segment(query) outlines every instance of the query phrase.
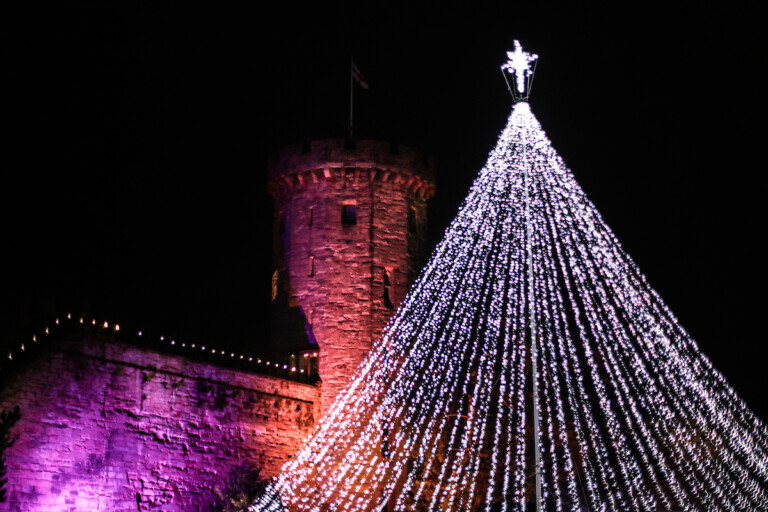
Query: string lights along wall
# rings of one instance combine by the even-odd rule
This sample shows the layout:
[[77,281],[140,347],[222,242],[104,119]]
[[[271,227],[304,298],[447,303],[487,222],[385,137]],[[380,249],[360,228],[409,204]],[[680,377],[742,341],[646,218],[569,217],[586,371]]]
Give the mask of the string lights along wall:
[[[273,354],[272,356],[247,354],[214,348],[210,344],[181,341],[169,336],[149,334],[142,330],[133,329],[129,332],[121,328],[120,324],[97,320],[86,316],[68,313],[61,318],[55,317],[51,325],[43,326],[41,334],[33,334],[29,339],[31,343],[20,341],[16,350],[8,350],[0,360],[0,379],[4,378],[13,371],[13,364],[21,357],[34,357],[29,350],[37,346],[38,342],[55,334],[63,334],[91,330],[96,333],[111,333],[119,341],[197,359],[202,359],[226,366],[232,366],[248,371],[259,373],[267,372],[284,379],[303,381],[312,380],[312,378],[304,375],[306,370],[296,365],[286,364],[287,356]],[[307,352],[300,355],[301,358],[317,357],[317,352],[311,353]]]
[[[387,504],[395,510],[522,511],[530,504],[552,511],[768,510],[768,431],[717,371],[647,281],[565,166],[525,101],[515,103],[505,128],[459,211],[408,296],[342,396],[335,403],[311,438],[249,510],[256,511],[372,511]],[[532,57],[517,44],[505,68],[514,74],[517,94],[528,95]]]

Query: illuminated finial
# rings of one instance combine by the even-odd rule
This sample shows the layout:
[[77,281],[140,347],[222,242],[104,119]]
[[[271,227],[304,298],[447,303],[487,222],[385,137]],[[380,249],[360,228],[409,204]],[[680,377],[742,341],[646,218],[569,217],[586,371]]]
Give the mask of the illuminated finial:
[[[501,66],[502,71],[506,71],[515,76],[516,92],[509,89],[516,101],[527,100],[530,91],[531,83],[535,68],[535,64],[539,56],[523,51],[522,47],[518,40],[514,40],[514,51],[507,52],[508,61]],[[530,66],[533,62],[533,68]]]

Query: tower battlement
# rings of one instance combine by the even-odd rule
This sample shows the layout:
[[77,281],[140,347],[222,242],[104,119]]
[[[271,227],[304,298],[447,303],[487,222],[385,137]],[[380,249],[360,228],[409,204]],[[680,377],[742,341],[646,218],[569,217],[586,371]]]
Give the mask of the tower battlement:
[[355,141],[352,147],[346,139],[319,139],[287,146],[269,156],[267,164],[270,193],[274,196],[281,189],[310,182],[317,182],[324,179],[360,178],[362,176],[372,180],[385,181],[391,180],[425,199],[431,197],[435,190],[435,160],[417,148],[376,140],[363,140]]

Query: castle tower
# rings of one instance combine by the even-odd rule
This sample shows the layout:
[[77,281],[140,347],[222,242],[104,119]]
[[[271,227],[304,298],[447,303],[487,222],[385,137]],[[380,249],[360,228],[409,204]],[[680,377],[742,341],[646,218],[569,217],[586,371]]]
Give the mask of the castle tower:
[[347,141],[340,139],[322,139],[286,147],[270,157],[268,163],[269,191],[274,201],[274,261],[277,268],[273,277],[273,300],[279,296],[286,297],[291,323],[304,322],[305,346],[302,357],[317,355],[317,365],[322,383],[322,407],[324,412],[348,382],[406,293],[408,286],[417,274],[424,247],[427,216],[426,200],[434,194],[434,161],[416,149],[375,140]]

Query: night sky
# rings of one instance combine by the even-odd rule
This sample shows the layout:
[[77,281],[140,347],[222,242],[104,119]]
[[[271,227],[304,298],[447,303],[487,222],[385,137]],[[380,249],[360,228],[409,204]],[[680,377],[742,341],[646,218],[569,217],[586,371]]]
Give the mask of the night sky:
[[424,149],[438,160],[437,194],[430,203],[430,244],[437,243],[503,128],[512,103],[498,69],[515,39],[540,56],[530,105],[555,146],[627,250],[680,320],[751,407],[766,419],[765,317],[764,188],[758,184],[765,172],[767,18],[760,7],[672,8],[619,2],[615,11],[595,7],[563,8],[459,7],[457,2],[422,5],[318,2],[315,6],[232,7],[218,2],[195,8],[185,2],[112,2],[65,7],[19,6],[6,15],[4,71],[2,225],[4,260],[0,344],[17,344],[51,315],[77,312],[175,336],[255,351],[267,340],[271,265],[271,208],[266,190],[265,157],[280,147],[309,137],[344,136],[349,112],[349,58],[353,55],[371,90],[356,90],[356,136],[396,141]]

